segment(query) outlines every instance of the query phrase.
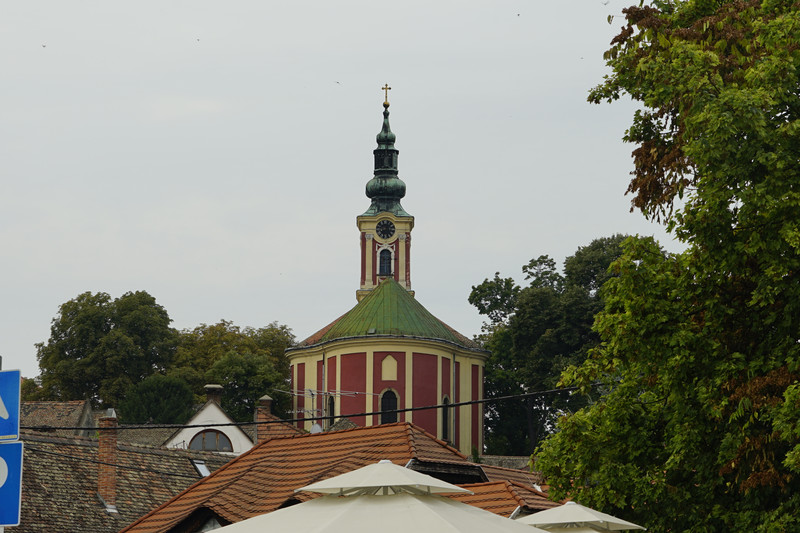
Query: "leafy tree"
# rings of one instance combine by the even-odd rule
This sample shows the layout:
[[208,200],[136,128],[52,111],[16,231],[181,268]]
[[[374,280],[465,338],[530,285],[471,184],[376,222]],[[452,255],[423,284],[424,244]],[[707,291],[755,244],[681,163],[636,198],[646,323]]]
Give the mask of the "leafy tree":
[[267,354],[239,353],[231,351],[215,362],[206,374],[206,378],[209,383],[218,383],[223,384],[222,408],[236,421],[252,421],[258,398],[268,393],[274,400],[273,408],[276,413],[281,413],[288,408],[289,395],[284,393],[288,387],[288,374],[276,367],[274,358]]
[[[597,289],[609,278],[606,271],[610,263],[620,255],[623,236],[596,239],[565,260],[563,276],[557,271],[555,260],[545,255],[532,260],[522,268],[528,285],[522,289],[510,278],[501,278],[499,274],[473,288],[468,300],[490,319],[481,338],[491,355],[486,365],[484,391],[488,399],[556,388],[560,372],[569,365],[582,362],[588,348],[597,344],[597,336],[590,331],[595,314],[603,307]],[[552,431],[557,417],[565,409],[575,409],[584,399],[562,394],[542,397],[529,397],[522,400],[506,400],[488,403],[486,415],[486,452],[513,455],[528,455],[546,434]]]
[[185,380],[194,392],[196,400],[200,401],[203,396],[203,385],[216,382],[224,387],[222,402],[225,409],[235,419],[243,421],[251,419],[256,400],[265,394],[272,396],[274,409],[278,412],[288,407],[287,399],[279,391],[288,389],[289,367],[284,351],[295,342],[289,327],[274,322],[263,328],[241,328],[228,321],[223,320],[216,324],[210,325],[203,324],[190,331],[181,331],[175,362],[167,374]]
[[559,432],[544,442],[535,464],[546,474],[555,498],[568,496],[647,526],[650,531],[787,531],[800,529],[800,192],[800,5],[778,0],[723,2],[696,1],[656,2],[624,10],[628,22],[606,55],[613,74],[589,95],[592,101],[614,100],[625,92],[644,104],[624,138],[638,145],[634,152],[633,205],[649,217],[664,221],[689,248],[681,254],[665,254],[651,239],[630,240],[603,290],[606,304],[595,327],[603,342],[583,364],[567,372],[563,381],[587,388],[600,381],[607,392],[598,402],[560,421]]
[[165,370],[172,360],[177,339],[177,332],[168,326],[171,321],[165,309],[156,303],[156,299],[145,292],[129,292],[114,300],[106,293],[84,293],[60,306],[58,316],[52,320],[50,337],[46,343],[37,343],[37,357],[41,371],[42,397],[57,400],[90,399],[95,406],[115,406],[131,387],[153,373]]
[[23,376],[21,383],[21,388],[20,393],[21,397],[21,401],[25,402],[30,401],[47,401],[47,396],[43,388],[37,384],[35,380],[31,378],[24,378]]
[[177,378],[165,376],[160,374],[153,374],[131,388],[118,406],[121,420],[125,423],[134,424],[150,423],[159,424],[182,424],[191,418],[194,395],[186,382]]

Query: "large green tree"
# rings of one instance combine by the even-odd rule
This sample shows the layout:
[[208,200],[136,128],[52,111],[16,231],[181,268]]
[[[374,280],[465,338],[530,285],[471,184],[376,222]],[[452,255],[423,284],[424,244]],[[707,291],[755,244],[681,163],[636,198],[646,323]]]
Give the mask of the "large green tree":
[[180,378],[189,384],[198,400],[203,399],[203,385],[210,383],[221,384],[224,388],[222,405],[234,419],[242,421],[251,420],[257,399],[266,394],[274,398],[273,409],[280,415],[288,406],[288,391],[289,366],[284,351],[294,343],[294,336],[288,327],[274,322],[262,328],[240,327],[229,321],[223,320],[216,324],[209,325],[203,324],[191,330],[182,331],[174,363],[168,372],[170,376]]
[[187,383],[181,379],[160,374],[154,374],[131,387],[119,404],[118,414],[124,424],[141,424],[145,423],[162,424],[182,424],[188,421],[193,412],[194,396]]
[[126,293],[113,301],[107,293],[84,293],[60,306],[58,315],[52,320],[50,336],[47,342],[36,344],[42,387],[40,397],[57,400],[90,399],[95,406],[115,406],[131,387],[153,373],[165,370],[171,363],[177,342],[177,333],[170,325],[171,320],[166,311],[152,296],[143,291]]
[[[589,348],[598,343],[598,336],[591,331],[595,313],[602,308],[602,300],[598,290],[608,278],[607,268],[621,253],[620,244],[625,236],[617,236],[593,240],[589,245],[581,247],[564,261],[564,274],[558,272],[555,261],[546,255],[532,260],[522,268],[527,283],[525,287],[518,286],[512,278],[501,278],[499,273],[473,288],[468,301],[490,319],[481,338],[491,354],[485,368],[485,396],[490,399],[556,388],[561,371],[569,365],[582,362]],[[506,455],[528,455],[553,428],[556,419],[563,410],[576,408],[586,400],[567,394],[558,394],[489,402],[486,413],[486,453]]]
[[682,254],[666,254],[650,239],[631,240],[604,290],[606,305],[595,326],[603,341],[583,365],[566,372],[564,382],[587,388],[602,383],[607,393],[596,403],[559,422],[560,431],[542,444],[536,464],[547,476],[555,497],[569,496],[647,526],[650,531],[800,531],[800,123],[800,4],[788,1],[693,1],[653,2],[624,10],[627,23],[606,55],[612,73],[589,97],[593,101],[613,100],[626,93],[642,103],[625,138],[638,146],[634,149],[633,205],[647,216],[665,222],[688,247]]

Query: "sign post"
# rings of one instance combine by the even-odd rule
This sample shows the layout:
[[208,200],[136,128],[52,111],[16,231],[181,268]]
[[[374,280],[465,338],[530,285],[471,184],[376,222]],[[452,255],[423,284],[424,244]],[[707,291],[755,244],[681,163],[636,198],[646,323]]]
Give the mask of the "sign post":
[[0,531],[6,526],[16,526],[20,524],[21,504],[22,469],[23,443],[18,441],[0,443]]
[[21,505],[22,473],[23,443],[19,441],[20,397],[21,374],[19,370],[0,371],[0,533],[4,532],[4,526],[16,526],[20,524]]

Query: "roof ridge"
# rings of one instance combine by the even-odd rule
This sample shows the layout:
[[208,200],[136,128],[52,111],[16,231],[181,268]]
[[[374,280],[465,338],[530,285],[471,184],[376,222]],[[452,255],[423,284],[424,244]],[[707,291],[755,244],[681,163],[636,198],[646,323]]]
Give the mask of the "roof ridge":
[[549,498],[548,494],[541,490],[540,490],[533,486],[527,486],[513,480],[505,480],[505,482],[511,485],[515,489],[522,489],[536,493],[548,499]]
[[[20,441],[31,441],[57,443],[71,443],[76,445],[97,446],[99,440],[96,438],[86,436],[74,435],[51,435],[38,431],[24,430],[20,432]],[[86,428],[89,429],[98,429],[96,428]]]
[[515,487],[509,480],[505,480],[506,489],[509,494],[515,499],[519,506],[520,505],[524,504],[524,500],[518,492],[518,487]]
[[416,443],[416,440],[413,434],[412,428],[410,422],[402,422],[407,424],[406,429],[407,440],[410,454],[413,459],[418,459],[418,455]]
[[[455,452],[459,456],[464,459],[468,459],[468,457],[450,444],[446,441],[440,439],[434,435],[423,428],[414,424],[413,422],[405,422],[422,432],[436,442],[442,445],[449,450]],[[478,463],[473,463],[470,461],[471,464],[475,464],[479,466]]]

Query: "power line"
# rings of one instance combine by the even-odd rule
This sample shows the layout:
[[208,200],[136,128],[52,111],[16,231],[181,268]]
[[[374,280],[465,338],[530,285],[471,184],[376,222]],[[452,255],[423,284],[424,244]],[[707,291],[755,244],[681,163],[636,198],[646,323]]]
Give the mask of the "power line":
[[[36,430],[84,430],[88,429],[105,430],[132,430],[170,428],[200,428],[238,426],[246,426],[264,424],[289,423],[301,421],[320,420],[330,419],[330,416],[284,419],[280,419],[258,422],[235,423],[192,425],[151,425],[145,426],[137,425],[119,426],[107,428],[67,427],[41,426],[20,426],[21,429]],[[527,398],[574,391],[577,387],[567,387],[529,393],[447,404],[443,404],[373,412],[355,413],[340,415],[335,418],[347,418],[359,416],[378,415],[385,413],[397,413],[476,405],[491,402]],[[34,452],[58,456],[63,458],[136,471],[197,480],[196,476],[178,473],[161,471],[148,468],[125,465],[48,451],[26,442],[25,450]]]
[[131,470],[140,472],[144,472],[177,477],[189,478],[195,480],[199,479],[202,476],[193,476],[188,474],[160,471],[143,467],[137,467],[103,461],[82,457],[68,455],[58,452],[52,452],[35,446],[31,446],[27,441],[25,444],[25,453],[32,451],[38,453],[53,455],[63,458],[72,459],[102,465],[112,466],[112,467]]
[[464,406],[477,405],[492,402],[543,396],[577,390],[577,387],[566,387],[540,391],[460,402],[378,411],[372,411],[346,414],[308,417],[279,419],[263,421],[202,424],[193,424],[189,425],[179,424],[118,425],[107,428],[88,428],[84,426],[73,427],[51,426],[20,426],[20,429],[35,431],[70,430],[95,430],[100,431],[166,429],[185,429],[219,427],[243,427],[283,423],[288,424],[299,422],[325,420],[333,418],[347,418],[363,416],[371,416],[389,413],[401,413],[437,409],[454,408]]

